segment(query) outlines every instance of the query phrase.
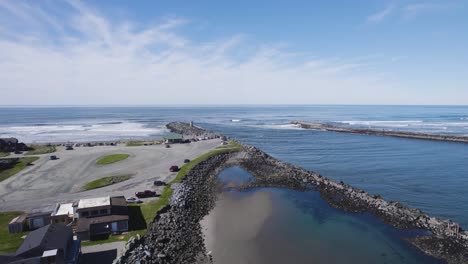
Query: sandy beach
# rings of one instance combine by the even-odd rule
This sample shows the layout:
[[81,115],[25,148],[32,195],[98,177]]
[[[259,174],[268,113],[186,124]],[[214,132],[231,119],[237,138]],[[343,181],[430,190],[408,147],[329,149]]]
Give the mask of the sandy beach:
[[260,263],[260,257],[257,251],[256,238],[265,223],[272,214],[272,203],[270,195],[266,192],[255,192],[250,195],[241,198],[235,197],[235,193],[225,192],[219,195],[216,206],[201,222],[202,230],[204,235],[205,243],[208,252],[211,251],[215,263]]

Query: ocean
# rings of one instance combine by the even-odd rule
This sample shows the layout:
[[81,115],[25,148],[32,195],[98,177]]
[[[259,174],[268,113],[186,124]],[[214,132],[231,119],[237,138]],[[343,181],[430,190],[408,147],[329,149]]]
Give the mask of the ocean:
[[[449,218],[468,228],[468,148],[467,144],[348,134],[300,129],[288,123],[294,120],[324,122],[347,126],[458,135],[468,135],[468,106],[318,106],[215,106],[197,107],[193,106],[153,107],[0,107],[0,137],[16,137],[22,141],[30,143],[35,142],[95,141],[106,140],[157,138],[168,132],[163,125],[172,121],[193,121],[196,125],[219,132],[248,144],[255,145],[275,157],[316,172],[335,180],[340,180],[374,194],[380,194],[387,200],[399,201],[406,205],[420,209],[436,217]],[[310,195],[297,195],[298,199],[309,200]]]

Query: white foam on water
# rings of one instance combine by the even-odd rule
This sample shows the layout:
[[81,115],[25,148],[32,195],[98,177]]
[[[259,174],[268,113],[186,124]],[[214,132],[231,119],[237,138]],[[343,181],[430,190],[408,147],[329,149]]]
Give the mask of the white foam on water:
[[231,122],[241,122],[241,120],[239,119],[231,119]]
[[304,129],[299,126],[300,125],[293,124],[266,124],[262,125],[250,125],[248,126],[254,127],[270,129],[274,129],[291,130],[301,130]]
[[337,121],[337,123],[347,124],[351,126],[356,126],[379,127],[384,127],[388,129],[395,128],[405,128],[411,131],[426,132],[454,132],[459,133],[468,130],[468,122],[426,122],[419,120],[412,120],[390,121],[384,121],[377,120],[373,121]]
[[127,122],[111,122],[105,123],[87,122],[83,122],[83,124],[55,124],[35,126],[22,126],[0,127],[2,137],[15,137],[22,141],[27,143],[42,142],[61,142],[72,141],[77,142],[115,140],[121,139],[142,138],[149,137],[155,135],[161,135],[165,133],[166,129],[162,127],[155,127],[157,128],[147,127],[143,123]]
[[336,122],[350,125],[369,126],[390,127],[405,127],[417,124],[420,124],[424,122],[420,120],[404,120],[384,121],[377,120],[375,121],[338,121]]

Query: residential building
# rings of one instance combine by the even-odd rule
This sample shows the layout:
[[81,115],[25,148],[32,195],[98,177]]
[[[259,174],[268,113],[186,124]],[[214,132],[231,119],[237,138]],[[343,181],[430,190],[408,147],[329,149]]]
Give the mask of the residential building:
[[56,263],[73,264],[78,263],[81,252],[81,242],[73,236],[72,228],[68,226],[56,224],[50,224],[29,233],[15,254],[0,256],[0,262],[3,263],[17,264],[28,263]]
[[183,143],[184,139],[182,134],[172,133],[170,133],[164,136],[165,143]]
[[55,207],[50,217],[50,221],[51,223],[60,224],[65,224],[65,225],[69,224],[73,222],[74,214],[74,210],[73,203],[59,204],[58,202]]
[[92,199],[83,199],[78,202],[75,215],[77,216],[77,226],[76,233],[81,240],[89,240],[98,237],[107,236],[113,233],[119,233],[129,231],[128,222],[129,218],[128,213],[128,209],[125,197],[120,196],[118,197],[104,197]]

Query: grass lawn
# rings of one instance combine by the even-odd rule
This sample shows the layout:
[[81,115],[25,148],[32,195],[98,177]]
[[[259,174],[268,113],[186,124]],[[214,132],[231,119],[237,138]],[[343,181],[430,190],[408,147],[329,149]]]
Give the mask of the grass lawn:
[[89,190],[103,187],[117,183],[127,180],[131,178],[131,175],[114,175],[116,176],[111,176],[105,177],[86,183],[83,188],[85,190]]
[[17,158],[17,161],[13,168],[2,170],[0,170],[0,182],[14,175],[22,170],[27,167],[27,164],[35,161],[40,158],[38,157],[26,157],[22,158]]
[[111,164],[113,163],[127,159],[130,155],[128,154],[111,154],[113,155],[108,155],[101,158],[96,162],[96,164],[101,165]]
[[0,212],[0,253],[14,253],[24,240],[20,238],[28,233],[26,232],[14,234],[10,234],[8,231],[8,224],[13,218],[22,214],[23,213],[14,211],[12,212]]
[[[169,187],[174,183],[179,183],[187,174],[192,168],[201,162],[213,156],[225,153],[235,152],[240,151],[241,147],[240,145],[233,141],[230,141],[228,145],[223,146],[223,148],[217,148],[206,153],[200,156],[186,164],[182,166],[177,174],[176,178],[165,186],[162,192],[157,200],[142,204],[138,205],[129,205],[132,207],[136,206],[140,207],[141,213],[146,223],[146,226],[148,226],[155,216],[157,212],[165,206],[169,204],[170,198],[173,194],[173,190]],[[94,245],[98,244],[109,243],[119,241],[128,241],[132,236],[136,236],[137,234],[144,235],[146,232],[147,228],[139,230],[134,230],[125,235],[112,235],[106,240],[90,241],[86,241],[82,242],[82,246]]]
[[10,155],[10,153],[8,152],[0,152],[0,157],[5,157]]
[[30,145],[29,147],[33,149],[29,151],[27,151],[25,155],[36,155],[43,154],[52,153],[56,151],[56,147],[55,146],[37,145]]
[[130,146],[128,147],[135,146],[142,146],[144,145],[143,141],[128,141],[126,144],[126,146]]

